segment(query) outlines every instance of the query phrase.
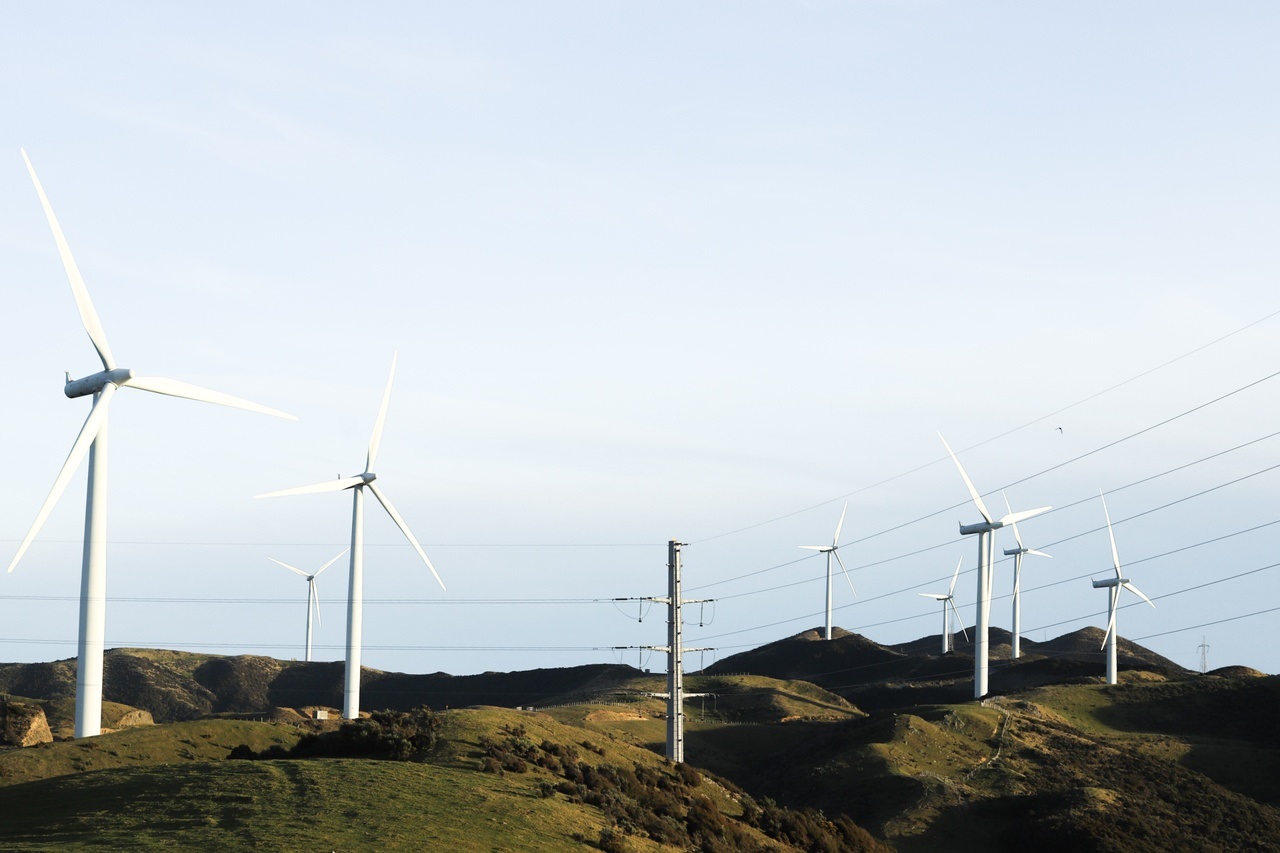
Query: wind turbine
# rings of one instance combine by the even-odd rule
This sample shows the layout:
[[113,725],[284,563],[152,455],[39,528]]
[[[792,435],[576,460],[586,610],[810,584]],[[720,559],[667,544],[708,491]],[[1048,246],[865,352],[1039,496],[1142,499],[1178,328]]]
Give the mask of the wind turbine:
[[1109,615],[1107,631],[1101,648],[1107,651],[1107,666],[1106,671],[1107,683],[1113,685],[1117,683],[1117,635],[1116,618],[1119,595],[1122,588],[1127,589],[1155,608],[1155,604],[1127,578],[1123,577],[1109,514],[1103,493],[1100,491],[1106,519],[1113,561],[1115,576],[1101,581],[1092,580],[1093,588],[1107,588],[1109,597]]
[[832,556],[838,562],[849,584],[851,590],[856,595],[851,579],[838,553],[839,546],[838,541],[847,509],[847,501],[843,508],[830,546],[798,546],[804,549],[817,551],[826,554],[826,618],[824,640],[832,640],[832,612],[833,608],[832,581],[833,577]]
[[443,589],[444,584],[422,547],[390,500],[375,483],[377,476],[373,471],[382,435],[396,367],[395,355],[369,445],[365,470],[359,475],[254,496],[262,498],[351,490],[353,494],[353,509],[350,554],[350,564],[343,716],[348,720],[359,716],[359,703],[363,596],[364,490],[368,489],[403,533]]
[[166,378],[136,376],[132,370],[118,367],[101,323],[57,219],[25,150],[21,151],[57,245],[84,326],[102,364],[104,370],[72,381],[68,372],[63,392],[70,398],[93,395],[91,410],[31,527],[7,569],[12,572],[35,538],[87,454],[89,463],[80,602],[76,702],[74,735],[78,738],[100,735],[105,627],[108,408],[118,388],[123,387],[243,409],[297,421],[292,415],[226,394]]
[[988,691],[988,636],[994,543],[994,531],[1014,522],[1030,518],[1050,510],[1049,506],[1015,513],[1011,512],[999,520],[995,520],[983,502],[981,497],[951,448],[939,432],[939,436],[961,475],[975,505],[984,520],[974,524],[959,524],[959,532],[963,535],[978,534],[979,566],[977,582],[977,609],[974,647],[975,669],[975,698],[982,698]]
[[[1023,543],[1015,520],[1011,525],[1017,544],[1015,549],[1003,549],[1004,556],[1014,556],[1014,579],[1012,603],[1012,622],[1011,659],[1017,660],[1020,656],[1020,579],[1023,555],[1031,554],[1048,558],[1053,558],[1048,554],[1038,550],[1027,548]],[[1009,514],[1013,514],[1006,494],[1004,497]]]
[[321,568],[313,573],[309,574],[296,567],[270,557],[271,561],[307,579],[308,585],[308,598],[306,628],[306,653],[305,660],[309,663],[312,659],[312,622],[313,610],[316,622],[322,625],[319,604],[319,599],[315,581],[318,576],[340,558],[347,553],[349,549],[344,550],[324,564]]
[[959,614],[955,607],[953,594],[963,561],[963,556],[958,562],[947,594],[917,593],[921,596],[934,599],[942,603],[943,624],[942,635],[942,655],[946,654],[952,650],[950,622],[950,613],[954,612],[962,628],[962,633],[967,642],[967,632],[964,628]]

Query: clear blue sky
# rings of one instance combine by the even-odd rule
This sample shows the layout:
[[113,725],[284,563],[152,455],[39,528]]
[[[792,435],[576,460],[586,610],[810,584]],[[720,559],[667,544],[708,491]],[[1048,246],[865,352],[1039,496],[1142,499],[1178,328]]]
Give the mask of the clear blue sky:
[[[823,559],[795,546],[826,542],[848,495],[842,551],[860,598],[837,586],[837,624],[889,644],[937,632],[936,605],[915,593],[940,591],[959,557],[976,562],[955,524],[976,518],[935,431],[961,452],[978,487],[989,492],[1109,444],[1280,370],[1273,318],[1099,397],[1088,397],[1276,312],[1278,11],[1266,3],[724,3],[245,4],[67,3],[7,7],[0,35],[0,245],[5,293],[0,546],[14,553],[89,408],[62,396],[62,375],[98,369],[18,150],[25,146],[50,194],[121,365],[236,393],[298,414],[297,424],[125,390],[112,407],[108,643],[300,656],[306,584],[266,559],[317,567],[346,545],[351,505],[344,494],[254,502],[252,494],[359,472],[393,350],[400,359],[378,474],[449,584],[443,594],[385,516],[369,512],[364,662],[389,670],[466,673],[615,660],[606,647],[663,643],[659,611],[637,624],[635,605],[526,603],[665,594],[666,539],[686,540],[687,595],[720,599],[685,636],[727,654],[820,624]],[[1023,621],[1032,640],[1103,622],[1104,594],[1088,584],[1111,570],[1097,489],[1106,489],[1127,574],[1159,605],[1123,610],[1120,631],[1190,667],[1206,634],[1212,663],[1280,670],[1270,637],[1280,612],[1185,630],[1280,605],[1280,568],[1222,580],[1275,562],[1280,524],[1160,558],[1156,556],[1275,520],[1280,437],[1123,488],[1275,431],[1279,377],[1009,489],[1015,505],[1067,507],[1025,525],[1024,537],[1056,558],[1028,563]],[[74,655],[83,501],[82,472],[16,573],[0,578],[0,660],[50,660]],[[341,658],[345,566],[321,576],[320,658]],[[966,623],[973,620],[973,573],[965,572],[957,595]],[[1253,473],[1254,477],[1164,509],[1156,508]],[[1007,599],[996,599],[992,622],[1008,627]]]

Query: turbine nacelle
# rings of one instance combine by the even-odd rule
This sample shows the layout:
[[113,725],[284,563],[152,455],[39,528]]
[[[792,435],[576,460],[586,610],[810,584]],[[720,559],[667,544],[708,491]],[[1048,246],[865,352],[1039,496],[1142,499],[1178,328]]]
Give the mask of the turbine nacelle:
[[123,386],[136,376],[132,370],[117,368],[99,372],[79,379],[72,380],[68,372],[64,388],[64,392],[67,397],[72,399],[99,393],[108,384]]
[[959,532],[963,535],[969,535],[986,533],[998,529],[1004,525],[998,522],[984,522],[969,524],[959,523]]
[[1092,584],[1094,588],[1107,588],[1121,586],[1130,587],[1131,583],[1130,579],[1124,578],[1110,578],[1102,580],[1093,580]]

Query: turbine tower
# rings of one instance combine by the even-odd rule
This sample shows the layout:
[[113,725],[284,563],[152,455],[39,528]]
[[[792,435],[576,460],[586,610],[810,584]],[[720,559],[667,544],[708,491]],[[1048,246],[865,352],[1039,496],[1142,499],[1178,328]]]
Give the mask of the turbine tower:
[[955,607],[953,594],[963,561],[963,556],[958,562],[947,594],[918,593],[918,595],[942,602],[943,627],[942,632],[942,655],[954,650],[951,642],[950,613],[955,612],[957,620],[961,625],[963,635],[967,642],[967,633],[964,628],[959,614]]
[[[1011,525],[1017,545],[1015,549],[1004,549],[1004,555],[1014,557],[1014,578],[1012,602],[1012,620],[1011,659],[1016,660],[1020,657],[1020,581],[1023,555],[1031,554],[1048,558],[1053,558],[1048,554],[1038,550],[1027,548],[1023,543],[1015,520]],[[1013,514],[1006,494],[1004,497],[1007,509]]]
[[353,509],[350,554],[350,564],[343,716],[347,719],[356,719],[359,715],[359,704],[363,597],[364,490],[368,489],[403,533],[443,589],[444,583],[416,538],[389,499],[375,483],[377,476],[373,471],[383,431],[396,365],[395,355],[369,445],[365,470],[359,475],[254,496],[262,498],[351,490],[353,494]]
[[239,408],[297,421],[295,416],[236,397],[167,378],[136,376],[132,370],[118,367],[95,308],[48,199],[24,149],[22,155],[52,231],[83,323],[104,370],[72,381],[68,372],[63,392],[70,398],[93,395],[91,410],[32,525],[7,569],[12,573],[39,532],[87,454],[89,462],[80,602],[76,702],[74,734],[78,738],[100,735],[105,629],[108,408],[118,388],[131,388],[171,396]]
[[1154,603],[1126,578],[1122,576],[1121,568],[1111,523],[1104,495],[1100,491],[1106,519],[1115,574],[1114,578],[1092,581],[1093,588],[1108,588],[1109,602],[1109,614],[1108,625],[1102,648],[1106,650],[1107,656],[1106,678],[1109,685],[1117,684],[1117,634],[1116,617],[1119,595],[1122,588],[1127,589],[1155,608]]
[[824,640],[832,640],[832,618],[833,606],[832,583],[833,577],[832,556],[838,562],[849,584],[851,591],[856,595],[851,579],[838,553],[839,546],[838,541],[847,509],[846,502],[836,527],[831,546],[798,546],[804,549],[817,551],[826,554],[826,603],[825,614],[826,618]]
[[349,549],[345,549],[327,562],[311,575],[293,566],[269,557],[271,561],[306,579],[308,583],[308,598],[305,643],[305,662],[312,662],[312,640],[313,632],[312,623],[313,611],[316,622],[322,625],[319,604],[319,599],[315,581],[318,576],[340,558],[347,553]]
[[1012,512],[996,521],[986,507],[981,497],[951,448],[939,432],[939,436],[956,466],[983,521],[969,525],[959,524],[959,530],[962,535],[978,535],[979,566],[977,584],[977,611],[975,623],[974,657],[975,661],[975,698],[981,698],[988,693],[988,636],[994,543],[994,531],[1014,522],[1030,518],[1050,510],[1048,506],[1016,513]]

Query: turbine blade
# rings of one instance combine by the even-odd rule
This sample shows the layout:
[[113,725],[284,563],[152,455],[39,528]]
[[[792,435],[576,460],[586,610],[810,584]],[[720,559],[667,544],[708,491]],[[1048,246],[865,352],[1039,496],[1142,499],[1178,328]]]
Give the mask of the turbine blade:
[[1116,597],[1112,591],[1109,601],[1109,618],[1108,625],[1101,648],[1105,649],[1109,640],[1116,630]]
[[838,541],[847,510],[848,502],[846,501],[842,510],[842,512],[835,531],[832,544],[833,548],[838,546]]
[[1048,558],[1052,558],[1052,555],[1042,551],[1033,549],[1027,549],[1026,553],[1044,557]]
[[803,549],[816,551],[823,552],[831,550],[829,546],[811,546],[804,545],[800,546],[797,546]]
[[362,477],[347,477],[304,486],[255,495],[255,499],[264,498],[319,493],[340,491],[361,485],[365,482]]
[[847,580],[851,590],[856,598],[856,592],[850,576],[839,555],[838,550],[832,549],[831,553],[834,555]]
[[989,523],[993,523],[993,518],[963,467],[945,439],[939,431],[939,436],[956,466],[968,490],[975,505],[984,519]]
[[296,416],[259,404],[230,395],[180,381],[159,377],[140,377],[136,376],[121,382],[123,386],[165,395],[242,409],[294,421],[299,420]]
[[274,558],[268,557],[269,560],[301,576],[309,578],[311,575],[293,566],[278,560]]
[[1016,566],[1014,578],[1013,596],[1015,600],[1018,598],[1020,591],[1020,577],[1021,575],[1020,566]]
[[12,572],[42,527],[87,453],[106,420],[108,408],[117,386],[107,383],[98,395],[48,495],[40,508],[32,525],[8,567],[8,572]]
[[[1016,520],[1011,520],[1010,524],[1012,527],[1016,542],[1020,550],[1026,550],[1021,539],[1017,526]],[[1007,512],[1006,518],[1011,518],[1015,515],[1008,500],[1007,495],[1002,490],[1002,495],[1006,504]]]
[[949,598],[948,603],[957,620],[957,623],[961,625],[962,636],[963,636],[966,642],[968,642],[967,632],[963,626],[963,622],[957,609],[954,604],[954,600]]
[[955,571],[949,588],[948,597],[953,596],[954,591],[963,562],[963,555],[958,561],[957,566]]
[[1000,520],[1001,525],[1012,525],[1019,521],[1025,520],[1051,510],[1052,506],[1045,506],[1039,508],[1011,513]]
[[1135,594],[1155,609],[1155,606],[1153,602],[1134,585],[1130,582],[1126,582],[1121,585]]
[[309,584],[316,617],[318,625],[322,628],[322,622],[320,604],[316,582],[314,574],[309,580]]
[[346,554],[351,549],[347,548],[331,559],[313,574],[312,577],[316,577],[337,561],[337,560]]
[[393,353],[393,359],[389,376],[371,438],[368,453],[365,471],[372,471],[377,456],[384,427],[395,371],[398,353]]
[[919,596],[925,597],[940,601],[945,601],[950,597],[942,594],[918,593]]
[[116,365],[99,318],[58,221],[27,154],[22,149],[22,155],[40,200],[51,229],[73,292],[83,325],[106,370],[115,369]]
[[367,485],[382,506],[408,539],[442,588],[445,589],[445,585],[416,538],[389,500],[373,482]]
[[1104,495],[1100,489],[1100,498],[1102,499],[1109,537],[1111,550],[1113,558],[1113,565],[1117,578],[1121,578],[1121,568],[1108,509]]

